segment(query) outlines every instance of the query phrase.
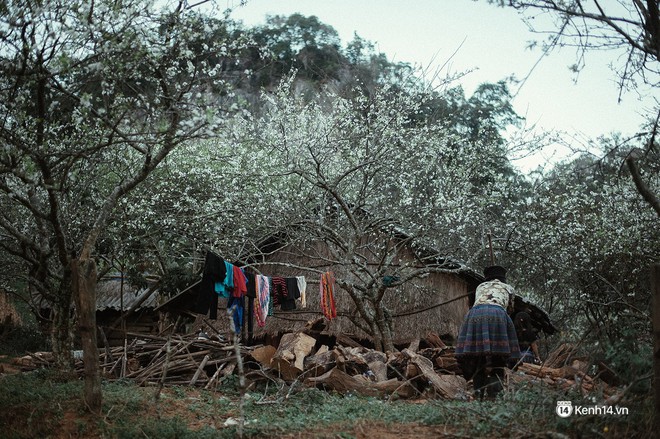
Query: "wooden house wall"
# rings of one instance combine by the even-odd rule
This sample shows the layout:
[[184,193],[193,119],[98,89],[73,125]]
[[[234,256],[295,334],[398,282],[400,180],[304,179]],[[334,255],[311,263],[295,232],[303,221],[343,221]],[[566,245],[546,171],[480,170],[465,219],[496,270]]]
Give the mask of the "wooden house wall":
[[[432,306],[468,294],[468,282],[458,275],[451,273],[432,273],[422,278],[415,279],[400,287],[388,289],[384,300],[393,316],[393,329],[395,343],[404,343],[417,338],[424,337],[430,331],[436,332],[445,338],[451,340],[456,337],[464,317],[468,310],[468,298],[465,297],[442,306],[426,309]],[[322,316],[319,290],[320,274],[313,270],[306,270],[301,267],[333,271],[336,277],[350,278],[351,274],[340,267],[328,267],[323,257],[324,245],[317,244],[301,252],[292,246],[283,248],[269,255],[265,264],[255,266],[261,273],[270,276],[281,276],[285,277],[305,275],[307,280],[307,308],[290,311],[276,311],[273,316],[269,316],[264,328],[255,328],[254,334],[257,338],[267,333],[273,334],[300,329],[308,321]],[[360,338],[369,338],[366,334],[352,323],[344,314],[355,314],[355,307],[352,300],[347,293],[337,286],[335,292],[338,317],[330,322],[328,329],[331,334],[345,333]],[[407,247],[392,264],[398,264],[414,261],[413,253]],[[408,312],[428,309],[422,312]]]
[[[152,309],[142,309],[127,317],[125,323],[125,330],[129,333],[154,334],[158,332],[159,324],[159,315]],[[121,346],[124,342],[123,328],[121,324],[111,329],[110,327],[115,323],[120,316],[119,310],[107,309],[103,311],[97,311],[97,325],[102,328],[110,346]],[[99,340],[102,346],[103,340]]]

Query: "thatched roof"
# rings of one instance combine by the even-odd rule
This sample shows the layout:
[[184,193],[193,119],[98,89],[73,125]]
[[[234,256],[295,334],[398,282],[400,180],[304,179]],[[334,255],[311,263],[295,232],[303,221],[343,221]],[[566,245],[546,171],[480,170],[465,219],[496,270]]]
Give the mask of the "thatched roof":
[[146,309],[155,309],[158,304],[158,296],[157,292],[150,294],[142,303],[138,303],[144,295],[149,293],[149,288],[140,288],[132,286],[125,278],[122,283],[122,275],[113,275],[102,278],[97,284],[96,291],[96,297],[97,311],[113,310],[120,311],[129,309],[137,303],[135,311]]
[[[484,276],[479,272],[458,259],[449,255],[444,254],[429,244],[415,238],[401,227],[394,226],[390,226],[382,231],[389,235],[394,239],[400,242],[405,242],[407,247],[411,253],[411,256],[421,264],[428,267],[440,267],[447,270],[455,270],[455,274],[464,279],[468,284],[468,290],[474,290],[484,280]],[[258,251],[256,254],[247,254],[243,255],[238,259],[248,264],[254,264],[264,260],[264,256],[275,252],[295,243],[286,231],[280,231],[271,234],[259,241],[256,247]]]
[[[137,287],[132,285],[124,278],[123,283],[121,274],[114,274],[103,277],[96,283],[96,301],[97,311],[122,311],[122,301],[123,303],[123,310],[127,310],[135,306],[134,311],[146,309],[155,309],[158,304],[159,297],[158,291],[154,291],[154,287],[150,286],[146,288]],[[38,303],[40,308],[46,310],[51,309],[51,304],[39,294],[35,294],[33,300]]]

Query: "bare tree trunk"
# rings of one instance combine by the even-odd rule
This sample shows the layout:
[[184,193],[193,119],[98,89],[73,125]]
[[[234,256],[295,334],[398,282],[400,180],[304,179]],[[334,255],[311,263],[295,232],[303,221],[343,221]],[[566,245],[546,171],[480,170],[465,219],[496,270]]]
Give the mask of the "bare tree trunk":
[[378,302],[376,309],[376,324],[379,332],[382,344],[382,352],[392,352],[395,350],[394,348],[392,335],[390,329],[390,322],[388,322],[384,310],[382,302]]
[[653,383],[654,387],[655,408],[654,415],[654,427],[656,432],[660,427],[660,264],[654,264],[651,268],[651,282],[652,304],[652,324],[654,343],[653,365],[654,377]]
[[102,401],[99,356],[96,334],[96,265],[94,260],[88,257],[72,260],[72,285],[78,313],[78,323],[83,351],[84,373],[84,399],[89,410],[94,413],[100,413]]
[[374,345],[374,349],[378,351],[384,351],[383,347],[383,343],[377,326],[374,321],[373,324],[370,325],[372,329],[373,335]]
[[644,199],[656,212],[656,213],[660,218],[660,199],[655,195],[644,181],[641,175],[635,159],[631,156],[626,159],[626,163],[631,173],[633,181],[634,182],[638,192]]
[[71,325],[71,311],[72,291],[70,279],[67,279],[67,285],[56,295],[56,300],[53,304],[53,319],[51,331],[51,336],[52,348],[56,367],[61,371],[70,371],[72,368],[72,357],[73,337]]
[[[381,333],[377,324],[378,315],[374,306],[372,302],[364,301],[360,306],[365,310],[362,314],[363,317],[370,330],[370,335],[372,336],[374,345],[374,349],[383,352],[383,344],[382,340]],[[367,312],[368,306],[370,304],[374,314]]]

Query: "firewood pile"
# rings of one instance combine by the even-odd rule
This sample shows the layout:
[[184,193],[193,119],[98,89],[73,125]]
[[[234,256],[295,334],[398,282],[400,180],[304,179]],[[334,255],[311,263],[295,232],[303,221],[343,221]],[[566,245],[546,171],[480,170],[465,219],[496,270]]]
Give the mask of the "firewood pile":
[[447,398],[467,397],[465,381],[460,375],[460,369],[453,353],[453,348],[444,347],[436,348],[428,348],[416,351],[406,348],[399,352],[385,353],[359,346],[346,346],[339,343],[331,349],[323,344],[315,352],[316,338],[301,332],[283,336],[278,347],[266,346],[259,347],[250,352],[248,363],[256,362],[259,366],[259,374],[247,373],[247,377],[263,375],[267,372],[278,377],[288,383],[300,382],[306,385],[343,393],[354,393],[373,396],[397,394],[401,398],[436,395]]
[[[210,339],[202,339],[195,335],[165,337],[133,334],[135,338],[125,346],[102,350],[100,357],[102,374],[107,379],[130,379],[141,385],[186,385],[220,390],[228,377],[238,373],[237,349],[243,364],[248,386],[255,386],[260,382],[274,382],[289,385],[298,384],[343,393],[404,398],[427,398],[470,399],[468,385],[463,378],[452,347],[445,346],[434,333],[423,340],[423,346],[432,346],[419,349],[419,340],[400,351],[385,353],[363,347],[344,336],[331,347],[320,343],[315,332],[303,332],[284,334],[278,345],[236,346],[229,340],[217,336]],[[543,365],[521,364],[507,375],[508,387],[514,389],[524,384],[542,382],[559,389],[577,388],[586,393],[600,390],[607,398],[615,395],[621,390],[587,374],[588,363],[579,359],[572,359],[570,346],[563,345],[550,355]],[[52,353],[34,353],[13,360],[14,366],[25,371],[54,365]],[[81,357],[75,361],[76,371],[82,376],[83,365]]]
[[590,364],[586,359],[576,356],[576,348],[569,344],[562,344],[549,354],[546,360],[541,365],[524,363],[517,366],[515,371],[509,375],[512,383],[517,384],[532,381],[540,381],[552,387],[565,390],[572,389],[578,389],[584,394],[599,391],[608,399],[617,397],[621,392],[618,377],[602,363],[597,364],[598,373],[593,377],[588,374]]

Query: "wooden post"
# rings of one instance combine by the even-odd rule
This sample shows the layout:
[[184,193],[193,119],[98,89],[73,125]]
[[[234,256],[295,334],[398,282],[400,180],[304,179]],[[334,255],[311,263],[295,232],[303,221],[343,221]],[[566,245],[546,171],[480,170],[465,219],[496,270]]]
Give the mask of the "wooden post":
[[653,366],[654,374],[653,384],[654,388],[655,407],[654,418],[654,424],[656,432],[660,427],[660,264],[652,264],[651,271],[651,284],[652,306],[652,325],[654,344]]
[[72,260],[72,285],[76,302],[83,355],[84,371],[84,399],[89,410],[93,413],[100,413],[102,400],[99,355],[96,336],[96,278],[97,274],[95,261],[90,258],[81,258]]
[[493,251],[492,236],[490,232],[487,234],[489,246],[490,256],[491,265],[495,265],[494,253]]

